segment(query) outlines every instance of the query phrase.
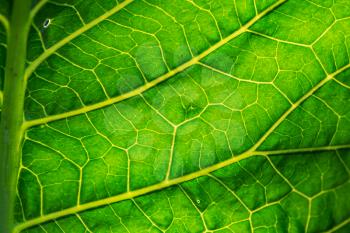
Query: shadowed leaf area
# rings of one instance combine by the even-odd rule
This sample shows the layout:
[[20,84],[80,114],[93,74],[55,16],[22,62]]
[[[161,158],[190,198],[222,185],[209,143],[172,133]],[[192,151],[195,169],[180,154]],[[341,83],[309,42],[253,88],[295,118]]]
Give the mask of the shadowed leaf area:
[[[177,232],[254,233],[315,232],[350,233],[350,93],[350,1],[344,0],[88,0],[81,1],[51,0],[46,2],[36,14],[29,33],[26,74],[28,79],[25,103],[25,132],[18,182],[15,231],[26,233],[42,233]],[[3,81],[6,46],[5,27],[0,27],[0,85]]]

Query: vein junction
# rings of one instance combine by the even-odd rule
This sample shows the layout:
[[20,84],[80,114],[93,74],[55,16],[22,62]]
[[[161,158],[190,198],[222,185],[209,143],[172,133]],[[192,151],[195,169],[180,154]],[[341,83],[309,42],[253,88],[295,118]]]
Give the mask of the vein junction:
[[[337,77],[349,68],[349,64],[331,67],[327,66],[319,55],[318,45],[322,42],[323,34],[309,43],[292,42],[259,32],[253,25],[285,1],[279,1],[258,14],[244,25],[238,20],[241,25],[238,30],[226,36],[220,29],[220,23],[211,15],[220,40],[198,54],[188,45],[191,59],[173,68],[168,59],[156,32],[147,32],[124,25],[113,18],[113,14],[123,10],[136,17],[144,16],[124,8],[133,1],[125,1],[120,5],[90,23],[86,24],[82,16],[83,27],[48,49],[29,66],[26,73],[26,78],[32,75],[40,80],[49,81],[39,69],[46,59],[57,59],[68,66],[73,66],[87,77],[89,73],[97,79],[106,100],[88,105],[82,94],[72,88],[83,107],[52,115],[47,114],[46,106],[36,101],[35,92],[39,90],[30,91],[30,97],[42,106],[45,117],[26,121],[23,126],[23,132],[26,132],[24,147],[40,148],[36,160],[26,157],[21,169],[27,171],[39,183],[41,204],[40,210],[41,216],[21,223],[15,228],[18,232],[24,229],[66,216],[76,214],[81,222],[86,225],[78,213],[98,207],[109,205],[193,180],[208,176],[215,179],[211,173],[253,157],[263,157],[275,171],[294,192],[311,202],[313,198],[298,190],[275,166],[269,155],[326,151],[338,151],[349,149],[349,145],[338,143],[342,133],[338,128],[345,118],[334,104],[323,95],[325,87],[342,88],[349,89],[346,83]],[[114,68],[110,60],[128,57],[131,65],[142,79],[139,86],[114,97],[104,85],[96,67],[100,65],[81,64],[60,50],[66,46],[80,52],[88,58],[92,52],[80,47],[75,40],[81,37],[115,53],[112,57],[103,58],[106,70]],[[111,25],[132,31],[131,34],[155,39],[149,45],[159,48],[160,64],[164,64],[164,74],[151,79],[145,70],[145,66],[127,52],[104,43],[88,31],[98,25],[108,30]],[[58,211],[48,211],[44,209],[44,192],[51,184],[45,184],[41,177],[48,171],[40,171],[34,166],[39,160],[54,160],[58,172],[62,168],[78,171],[65,179],[76,183],[78,197],[75,203]],[[306,101],[314,101],[332,116],[336,130],[329,129],[333,136],[328,146],[317,146],[293,149],[278,148],[271,150],[267,148],[286,133],[283,128],[287,123],[289,128],[294,130],[301,146],[307,144],[303,134],[305,126],[299,124],[295,111],[304,114],[305,118],[319,123],[314,137],[316,142],[322,133],[324,119],[307,106]],[[87,169],[99,169],[105,171],[107,177],[112,177],[112,183],[119,183],[126,180],[125,191],[120,194],[106,194],[104,199],[94,198],[91,193],[84,197],[88,186],[97,184],[99,180],[94,180],[89,184],[84,184],[83,177]],[[222,147],[229,152],[227,156],[209,164],[202,150],[212,153]],[[186,166],[187,151],[189,146],[200,152],[194,160],[198,161],[194,169]],[[58,141],[70,143],[75,149],[73,154],[51,141],[37,135],[40,134],[54,138]],[[103,167],[115,153],[125,159],[113,170]],[[131,167],[135,168],[141,164],[160,164],[160,177],[154,177],[155,170],[142,169],[133,171]],[[302,84],[298,86],[298,93],[290,93],[284,81],[292,77]],[[131,182],[141,172],[150,177],[147,186]],[[304,60],[293,66],[282,61],[290,56],[292,61],[301,54]],[[92,152],[91,143],[94,139],[105,145],[101,151]],[[152,5],[152,9],[157,9],[176,22],[176,18],[162,8]],[[326,33],[347,19],[335,20],[324,32]],[[255,125],[245,119],[255,114],[260,116]],[[270,67],[272,72],[259,76],[261,67]],[[73,126],[78,122],[83,123],[85,132],[81,132]],[[221,114],[223,123],[213,121],[213,114]],[[182,193],[196,206],[187,190],[181,187]],[[159,155],[157,160],[150,161],[145,151],[153,155]],[[206,151],[202,147],[210,143],[219,145]],[[268,46],[268,51],[256,50],[257,45]],[[241,69],[241,59],[251,65]],[[213,92],[217,86],[222,89],[223,95]],[[245,206],[250,213],[247,219],[251,219],[253,212],[250,206]],[[234,58],[222,56],[226,53],[231,54],[239,53]],[[287,143],[294,145],[293,138],[287,135]],[[283,103],[281,108],[273,108],[273,103]],[[170,156],[164,165],[160,158],[164,159],[164,154]],[[222,146],[215,140],[215,136],[226,143]],[[185,109],[182,117],[173,114]],[[174,102],[167,103],[168,97],[174,97]],[[134,201],[141,212],[143,211],[138,202]],[[203,225],[208,228],[202,213]],[[159,142],[156,146],[149,138]],[[202,8],[191,1],[192,6]],[[202,131],[190,131],[199,127]],[[153,99],[164,99],[160,103]],[[139,115],[146,116],[138,121]],[[186,33],[186,27],[179,26]],[[318,74],[312,76],[310,70]],[[131,140],[121,140],[126,136]],[[127,66],[119,70],[128,70]],[[155,226],[152,219],[147,219]],[[260,132],[253,131],[259,127]],[[172,110],[169,105],[178,109]],[[46,156],[39,155],[44,151]],[[153,22],[155,19],[146,18]],[[61,84],[67,88],[68,84]]]

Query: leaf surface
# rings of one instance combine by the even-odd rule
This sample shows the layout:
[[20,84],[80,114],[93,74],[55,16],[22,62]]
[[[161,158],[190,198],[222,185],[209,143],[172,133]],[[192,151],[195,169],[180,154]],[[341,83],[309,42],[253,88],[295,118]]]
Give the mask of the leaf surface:
[[[18,231],[34,233],[49,232],[294,232],[346,232],[350,230],[350,205],[347,198],[350,188],[350,71],[349,67],[350,5],[347,0],[229,1],[190,0],[60,1],[43,2],[34,19],[29,38],[26,76],[28,83],[25,108],[26,126],[18,184],[16,218]],[[5,53],[5,45],[0,36],[1,56]]]

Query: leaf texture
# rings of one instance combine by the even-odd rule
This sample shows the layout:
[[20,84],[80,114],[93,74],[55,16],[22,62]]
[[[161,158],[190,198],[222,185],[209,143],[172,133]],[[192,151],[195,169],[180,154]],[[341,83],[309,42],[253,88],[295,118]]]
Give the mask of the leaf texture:
[[[346,0],[267,0],[263,1],[245,0],[175,0],[75,1],[43,0],[32,8],[36,11],[29,38],[26,77],[28,81],[25,106],[25,131],[18,185],[15,231],[29,233],[56,232],[263,232],[350,232],[350,205],[348,201],[350,168],[350,3]],[[5,29],[0,34],[1,58],[6,56]]]

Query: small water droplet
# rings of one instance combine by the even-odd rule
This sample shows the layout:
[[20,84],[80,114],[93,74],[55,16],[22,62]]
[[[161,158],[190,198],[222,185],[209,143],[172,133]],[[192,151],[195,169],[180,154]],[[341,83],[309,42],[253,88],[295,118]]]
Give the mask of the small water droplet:
[[198,199],[195,201],[199,204],[200,204],[200,200]]

